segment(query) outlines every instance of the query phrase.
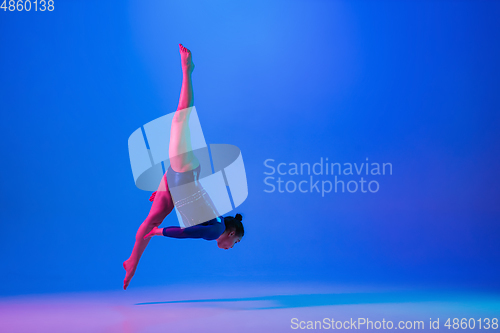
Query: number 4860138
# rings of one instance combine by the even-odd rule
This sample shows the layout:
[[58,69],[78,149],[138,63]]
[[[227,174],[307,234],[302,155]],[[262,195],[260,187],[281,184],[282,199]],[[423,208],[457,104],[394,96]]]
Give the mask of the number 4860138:
[[52,0],[47,1],[43,0],[37,0],[33,1],[27,0],[9,0],[11,1],[4,0],[1,5],[0,8],[6,11],[31,11],[32,9],[35,11],[54,11],[54,1]]

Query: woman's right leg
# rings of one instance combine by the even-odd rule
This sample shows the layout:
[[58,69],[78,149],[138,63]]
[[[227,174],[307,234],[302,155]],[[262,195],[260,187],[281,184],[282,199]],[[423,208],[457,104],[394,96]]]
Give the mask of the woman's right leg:
[[174,205],[170,194],[166,180],[166,176],[164,176],[158,189],[148,216],[140,226],[137,232],[134,246],[131,256],[122,264],[126,271],[126,275],[123,288],[126,289],[135,273],[137,266],[142,255],[150,240],[150,238],[145,240],[144,238],[154,227],[158,227],[169,213],[173,210]]
[[191,57],[191,52],[179,43],[183,78],[180,97],[178,107],[172,121],[171,127],[169,147],[169,158],[172,169],[177,172],[185,172],[195,169],[200,163],[192,152],[191,139],[191,135],[189,127],[189,120],[194,102],[192,80],[191,76],[194,66]]

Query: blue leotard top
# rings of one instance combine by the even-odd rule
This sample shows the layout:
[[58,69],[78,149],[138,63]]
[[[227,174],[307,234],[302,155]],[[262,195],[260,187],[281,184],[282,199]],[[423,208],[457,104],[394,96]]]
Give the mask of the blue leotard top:
[[202,238],[206,240],[213,240],[217,238],[224,233],[225,229],[225,225],[223,221],[224,217],[220,215],[219,217],[200,224],[185,228],[175,227],[176,226],[167,227],[163,229],[163,235],[167,237],[178,238]]

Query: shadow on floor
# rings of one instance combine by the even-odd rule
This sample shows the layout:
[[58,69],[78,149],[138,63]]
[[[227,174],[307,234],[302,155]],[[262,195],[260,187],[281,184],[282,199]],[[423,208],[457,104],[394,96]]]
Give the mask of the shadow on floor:
[[[237,298],[204,299],[184,300],[177,300],[158,302],[137,303],[136,305],[177,304],[188,303],[209,306],[218,306],[227,307],[227,303],[254,302],[260,303],[260,305],[255,303],[248,306],[244,305],[243,308],[248,309],[275,309],[305,307],[360,304],[426,302],[435,301],[443,302],[484,301],[486,296],[483,296],[464,293],[441,293],[419,292],[388,292],[384,293],[356,293],[334,294],[309,294],[287,295],[274,295],[257,297]],[[494,299],[498,302],[500,300]]]

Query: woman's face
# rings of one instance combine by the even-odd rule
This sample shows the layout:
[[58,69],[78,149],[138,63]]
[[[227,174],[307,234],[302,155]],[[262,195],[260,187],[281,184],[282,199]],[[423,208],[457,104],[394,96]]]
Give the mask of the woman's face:
[[232,231],[227,233],[225,232],[222,236],[217,239],[217,244],[219,248],[224,249],[228,249],[232,248],[235,244],[241,241],[241,237],[236,236],[234,231]]

